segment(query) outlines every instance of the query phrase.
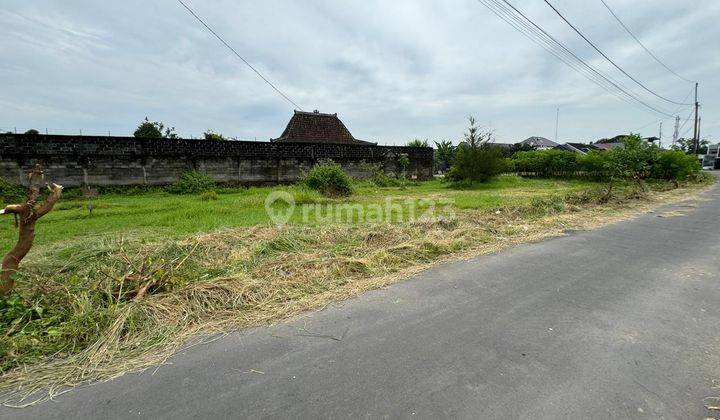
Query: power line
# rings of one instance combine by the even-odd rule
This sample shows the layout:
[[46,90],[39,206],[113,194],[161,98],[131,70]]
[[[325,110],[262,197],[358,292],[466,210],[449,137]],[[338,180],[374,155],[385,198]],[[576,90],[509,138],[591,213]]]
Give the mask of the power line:
[[[511,9],[506,8],[497,0],[478,0],[495,14],[521,33],[545,49],[566,64],[603,88],[614,93],[603,82],[607,83],[613,87],[647,108],[662,115],[672,117],[672,115],[649,104],[630,92],[618,82],[614,80],[589,64],[570,50],[563,44],[526,16],[514,6],[506,0],[501,1]],[[521,27],[509,21],[508,15],[523,27]],[[579,63],[584,71],[578,69],[574,62]],[[538,40],[532,38],[529,33],[533,34]],[[540,40],[549,46],[539,44]],[[568,60],[574,60],[573,64],[569,63]]]
[[233,53],[241,60],[254,72],[273,89],[285,99],[299,110],[302,111],[302,108],[285,94],[270,81],[265,77],[220,36],[207,24],[189,7],[181,0],[177,1],[196,19],[220,41]]
[[511,10],[496,0],[479,0],[482,4],[524,36],[548,52],[586,78],[620,99],[634,105],[636,105],[627,99],[605,85],[602,78],[575,63],[570,55],[559,48],[554,44],[554,40],[550,40],[535,28],[519,17]]
[[624,29],[650,56],[667,70],[679,78],[687,82],[694,83],[694,81],[685,78],[677,73],[664,63],[643,44],[634,34],[622,21],[606,2],[605,0],[600,0],[606,8]]
[[543,0],[555,13],[596,51],[626,76],[632,80],[648,92],[661,99],[674,104],[681,105],[690,105],[692,104],[677,102],[660,95],[652,90],[628,73],[611,59],[591,41],[570,22],[547,0]]
[[[643,129],[650,125],[660,123],[658,122],[663,122],[671,118],[676,118],[674,117],[663,117],[665,118],[658,119],[644,125],[634,130],[631,130],[631,132],[639,132],[639,130]],[[679,106],[674,112],[673,110],[673,114],[678,114],[682,109],[688,107],[686,106]],[[692,88],[683,100],[683,101],[687,100],[693,92],[695,88]],[[690,115],[688,119],[692,116],[692,110],[693,112],[692,108],[691,111]],[[682,127],[679,128],[682,129]]]

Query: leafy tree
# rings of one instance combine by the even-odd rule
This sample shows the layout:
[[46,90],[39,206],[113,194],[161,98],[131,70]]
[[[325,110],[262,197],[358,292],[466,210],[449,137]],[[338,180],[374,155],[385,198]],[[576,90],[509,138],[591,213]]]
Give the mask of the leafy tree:
[[148,117],[145,117],[144,121],[138,126],[134,133],[134,137],[155,138],[163,138],[176,139],[179,137],[175,132],[175,127],[165,127],[163,123],[154,121],[149,121]]
[[405,145],[408,147],[429,147],[428,140],[415,139],[410,141]]
[[35,129],[29,129],[23,134],[28,135],[38,135],[39,133],[39,131]]
[[[694,143],[694,139],[690,138],[681,138],[676,141],[674,148],[682,151],[689,154],[694,154],[695,147]],[[698,147],[697,154],[703,154],[707,153],[709,144],[710,142],[706,139],[701,139],[698,143]]]
[[640,187],[644,190],[643,180],[649,177],[653,166],[658,161],[660,149],[655,145],[650,144],[642,139],[639,134],[632,133],[623,140],[624,147],[615,148],[609,151],[614,164],[610,169],[615,169],[611,172],[611,176],[615,176],[636,181]]
[[464,140],[458,145],[452,165],[447,177],[454,181],[485,181],[503,172],[508,169],[508,164],[507,160],[503,158],[500,148],[492,146],[492,134],[489,132],[482,132],[476,123],[476,121],[472,116],[468,118],[469,123],[468,131],[464,134]]
[[456,148],[451,141],[443,140],[435,142],[434,161],[435,168],[436,170],[444,172],[449,169],[455,155]]
[[203,134],[205,140],[227,140],[222,134],[213,132],[212,130],[206,130]]

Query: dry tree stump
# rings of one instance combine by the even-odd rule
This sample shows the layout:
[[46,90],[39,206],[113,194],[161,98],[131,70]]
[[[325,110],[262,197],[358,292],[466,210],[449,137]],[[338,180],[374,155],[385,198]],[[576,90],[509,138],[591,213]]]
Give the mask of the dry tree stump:
[[40,184],[43,179],[43,172],[40,165],[36,165],[32,172],[28,173],[29,185],[25,203],[8,205],[4,209],[0,210],[0,214],[13,214],[18,231],[18,240],[11,250],[6,254],[2,261],[2,268],[0,272],[0,295],[8,294],[14,287],[14,276],[20,263],[32,247],[35,236],[35,225],[38,219],[50,212],[62,193],[62,185],[52,184],[47,185],[50,192],[46,200],[41,205],[36,205],[40,194]]

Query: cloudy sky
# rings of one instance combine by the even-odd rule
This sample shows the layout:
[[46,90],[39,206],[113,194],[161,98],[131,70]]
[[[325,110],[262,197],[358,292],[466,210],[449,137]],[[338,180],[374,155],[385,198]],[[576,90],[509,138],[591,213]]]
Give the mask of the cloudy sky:
[[[466,125],[466,117],[473,114],[483,126],[492,127],[499,142],[515,141],[534,135],[555,138],[555,107],[560,106],[560,141],[588,141],[638,129],[645,136],[656,135],[661,115],[629,104],[600,88],[515,31],[476,0],[303,0],[232,1],[228,0],[186,0],[189,5],[250,62],[304,109],[337,112],[356,138],[400,145],[413,138],[459,140]],[[175,1],[5,0],[0,8],[0,81],[0,126],[4,130],[35,128],[49,132],[130,135],[144,116],[175,126],[181,136],[199,136],[208,129],[245,140],[264,140],[279,136],[294,109],[223,46]],[[605,0],[655,55],[684,77],[699,81],[703,136],[720,141],[720,3],[716,0]],[[598,0],[550,0],[563,14],[629,73],[665,97],[681,102],[693,87],[662,68],[628,35]],[[643,91],[596,54],[540,0],[510,0],[515,5],[581,57],[619,81],[654,106],[686,118],[691,108],[669,104]],[[665,143],[671,139],[673,119],[666,119],[663,128]]]

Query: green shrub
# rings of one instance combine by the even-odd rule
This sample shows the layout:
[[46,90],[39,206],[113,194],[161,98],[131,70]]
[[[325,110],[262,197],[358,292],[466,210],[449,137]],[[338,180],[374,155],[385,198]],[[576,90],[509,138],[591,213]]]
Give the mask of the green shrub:
[[550,150],[520,151],[514,154],[512,159],[514,170],[519,173],[527,175],[531,174],[536,176],[545,177],[565,177],[574,176],[578,170],[577,154],[563,150],[550,149]]
[[351,179],[343,170],[340,165],[331,160],[324,160],[316,164],[304,178],[304,183],[310,188],[319,192],[323,195],[329,197],[349,196],[353,192]]
[[586,177],[598,180],[604,180],[608,178],[612,170],[613,163],[612,159],[613,155],[606,151],[592,150],[585,155],[577,156],[578,168]]
[[415,139],[410,141],[405,145],[408,147],[430,147],[428,141],[428,140]]
[[223,134],[213,132],[212,130],[206,130],[203,134],[205,140],[218,141],[222,141],[227,139],[222,135]]
[[615,177],[634,180],[639,182],[650,177],[653,171],[653,166],[656,165],[660,156],[660,148],[645,141],[637,134],[630,134],[623,139],[624,147],[620,147],[610,150],[609,171],[611,177]]
[[664,150],[659,153],[658,159],[652,169],[652,178],[671,180],[674,181],[684,181],[700,172],[701,168],[698,160],[693,155],[689,155],[679,150]]
[[0,179],[0,197],[5,204],[22,202],[25,199],[27,190],[22,186],[17,184],[11,183],[1,178]]
[[200,195],[200,199],[204,201],[214,201],[218,200],[219,197],[216,191],[212,190],[209,190],[204,192]]
[[212,190],[216,187],[215,181],[206,174],[198,171],[193,170],[183,174],[179,180],[168,189],[171,193],[178,194],[197,194]]
[[165,127],[163,123],[155,121],[151,121],[146,117],[140,124],[134,132],[134,137],[147,138],[162,138],[175,139],[179,138],[175,131],[175,127]]
[[469,127],[467,132],[464,137],[464,141],[457,147],[451,168],[448,172],[447,176],[449,180],[457,182],[460,181],[486,181],[499,174],[506,171],[509,167],[507,161],[503,156],[500,148],[492,145],[491,141],[492,137],[490,132],[484,133],[480,132],[473,117],[469,117]]

